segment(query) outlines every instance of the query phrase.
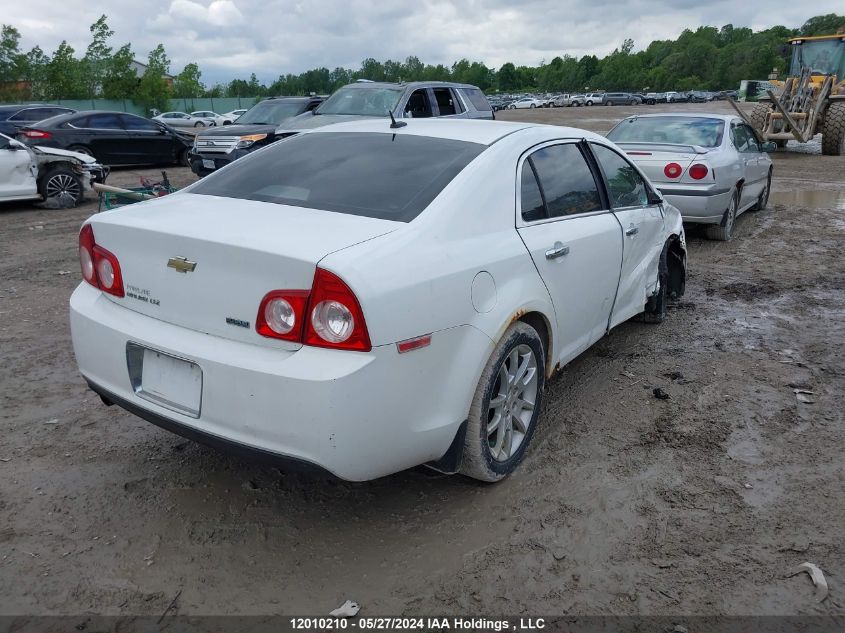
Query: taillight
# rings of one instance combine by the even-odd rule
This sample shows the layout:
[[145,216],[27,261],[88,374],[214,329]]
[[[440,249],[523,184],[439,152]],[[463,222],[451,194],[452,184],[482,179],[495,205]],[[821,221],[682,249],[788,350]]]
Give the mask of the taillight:
[[115,255],[96,244],[92,227],[89,223],[81,228],[79,236],[79,255],[82,274],[85,281],[104,292],[120,297],[125,296],[120,265]]
[[301,342],[309,294],[307,290],[293,290],[283,291],[271,291],[262,299],[256,321],[256,328],[259,334],[268,337]]
[[48,132],[40,130],[25,130],[21,132],[24,136],[28,138],[39,139],[43,139],[50,138],[51,134]]
[[298,342],[311,346],[369,352],[372,348],[362,310],[358,301],[351,289],[336,275],[323,269],[317,268],[311,290],[277,290],[267,293],[261,301],[256,322],[256,331],[263,336]]
[[706,177],[709,171],[708,167],[703,164],[695,164],[690,167],[688,172],[690,177],[696,180],[700,180]]
[[671,178],[676,178],[680,176],[683,170],[681,166],[677,163],[668,163],[664,168],[664,173],[666,177]]
[[368,351],[372,348],[362,310],[358,301],[351,289],[338,277],[331,272],[318,268],[315,275],[313,287],[308,306],[309,316],[306,326],[303,342],[308,345],[362,351]]

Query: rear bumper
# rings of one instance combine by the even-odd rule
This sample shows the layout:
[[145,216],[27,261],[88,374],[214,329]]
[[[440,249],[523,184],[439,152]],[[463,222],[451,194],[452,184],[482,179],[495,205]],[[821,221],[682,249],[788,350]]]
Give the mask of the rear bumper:
[[[399,355],[395,345],[380,346],[367,353],[338,351],[304,346],[295,351],[269,348],[208,335],[154,319],[115,304],[94,288],[83,282],[71,296],[70,313],[72,340],[80,372],[93,389],[111,401],[163,427],[202,441],[251,449],[261,453],[314,464],[343,479],[358,481],[372,479],[441,458],[448,450],[467,412],[482,366],[492,349],[492,341],[477,329],[466,325],[434,333],[430,347]],[[202,372],[200,417],[192,417],[140,397],[132,386],[127,363],[127,344],[131,342],[195,362]]]
[[673,184],[661,185],[656,185],[668,202],[679,209],[684,222],[694,223],[717,224],[721,221],[730,202],[731,190],[711,185],[679,185]]

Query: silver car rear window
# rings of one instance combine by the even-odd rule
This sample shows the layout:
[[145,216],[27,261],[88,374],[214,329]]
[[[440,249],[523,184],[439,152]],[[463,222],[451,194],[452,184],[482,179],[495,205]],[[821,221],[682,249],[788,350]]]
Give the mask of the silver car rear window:
[[719,119],[700,117],[669,116],[663,117],[656,117],[633,117],[622,121],[608,133],[607,138],[617,143],[659,143],[689,145],[695,145],[703,147],[716,147],[721,144],[725,128],[724,120]]

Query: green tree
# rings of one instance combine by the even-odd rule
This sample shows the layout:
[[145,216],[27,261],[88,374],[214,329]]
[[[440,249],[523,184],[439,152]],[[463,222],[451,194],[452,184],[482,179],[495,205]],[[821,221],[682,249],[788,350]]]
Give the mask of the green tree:
[[190,98],[201,97],[205,92],[205,86],[200,82],[201,75],[201,71],[196,63],[189,63],[184,68],[176,77],[173,84],[173,96],[180,98]]
[[29,85],[29,94],[24,97],[36,100],[41,100],[46,97],[48,86],[48,75],[47,70],[50,59],[39,46],[36,46],[26,54],[24,66],[24,79]]
[[19,51],[20,34],[14,26],[3,24],[0,28],[0,99],[14,99],[19,97],[20,89],[18,82],[24,79],[25,56]]
[[62,41],[49,62],[46,66],[46,87],[45,96],[50,100],[67,99],[83,99],[88,96],[87,88],[83,79],[83,71],[82,62],[74,57],[75,51],[66,41]]
[[136,92],[136,99],[148,109],[165,110],[172,91],[166,76],[169,71],[170,62],[162,44],[158,44],[156,48],[151,51],[148,57],[147,67],[138,85]]
[[840,32],[845,33],[845,16],[841,16],[836,14],[825,14],[827,15],[816,16],[808,19],[800,29],[800,35],[809,36],[835,34]]
[[515,66],[510,61],[501,66],[497,74],[497,84],[500,91],[511,91],[516,89],[518,79]]
[[112,55],[112,48],[107,45],[107,40],[115,33],[108,27],[106,14],[101,16],[89,29],[92,35],[92,40],[87,49],[82,62],[83,77],[85,82],[89,98],[94,98],[102,94],[105,79],[109,62]]
[[102,96],[107,99],[125,99],[134,97],[139,83],[139,79],[132,65],[134,57],[130,44],[125,44],[114,53],[107,61],[102,84]]

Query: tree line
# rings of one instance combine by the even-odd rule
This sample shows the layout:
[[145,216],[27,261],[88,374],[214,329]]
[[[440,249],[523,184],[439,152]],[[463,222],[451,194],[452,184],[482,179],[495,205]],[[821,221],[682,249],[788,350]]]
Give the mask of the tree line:
[[783,75],[788,65],[783,44],[790,37],[829,34],[845,28],[845,16],[829,14],[810,18],[798,29],[777,26],[757,32],[728,24],[720,28],[706,26],[684,30],[676,40],[654,40],[643,50],[634,52],[634,42],[629,38],[603,59],[591,54],[578,58],[565,54],[533,67],[507,62],[496,70],[479,61],[461,59],[450,66],[425,64],[415,55],[402,61],[365,59],[357,69],[319,67],[299,74],[285,73],[268,85],[261,83],[254,73],[247,79],[236,79],[224,84],[204,85],[198,63],[188,63],[171,81],[164,78],[170,73],[170,61],[161,43],[147,55],[145,71],[140,78],[133,67],[135,55],[129,42],[115,48],[110,42],[114,34],[104,14],[90,27],[91,41],[81,56],[64,40],[50,56],[37,46],[25,52],[20,49],[20,33],[12,24],[0,26],[0,101],[79,99],[130,99],[149,107],[165,108],[168,98],[225,97],[259,97],[274,95],[326,94],[357,79],[384,81],[444,80],[474,84],[488,92],[542,91],[547,92],[579,92],[589,90],[714,90],[736,88],[742,79],[765,79],[773,70]]

